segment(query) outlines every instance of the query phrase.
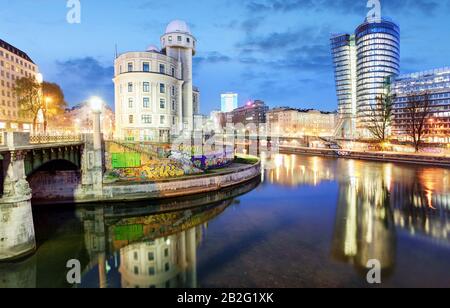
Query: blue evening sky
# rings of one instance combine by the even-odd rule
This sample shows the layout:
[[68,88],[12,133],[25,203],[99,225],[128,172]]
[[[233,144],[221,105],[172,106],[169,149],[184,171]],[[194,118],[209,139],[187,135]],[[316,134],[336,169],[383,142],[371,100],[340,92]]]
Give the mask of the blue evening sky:
[[[112,69],[116,43],[120,52],[145,50],[149,44],[158,44],[168,22],[174,19],[182,19],[187,21],[198,41],[198,51],[194,64],[194,78],[202,93],[201,110],[204,114],[220,107],[220,93],[231,91],[239,93],[240,105],[249,99],[263,99],[271,106],[290,106],[298,108],[315,108],[332,111],[337,107],[329,39],[331,33],[352,32],[367,14],[367,0],[164,0],[80,0],[82,7],[81,24],[67,24],[66,19],[66,0],[0,0],[0,38],[27,52],[39,66],[46,80],[60,83],[71,106],[93,95],[101,95],[113,106]],[[450,65],[450,0],[382,0],[382,13],[397,22],[401,26],[402,73],[424,70]]]

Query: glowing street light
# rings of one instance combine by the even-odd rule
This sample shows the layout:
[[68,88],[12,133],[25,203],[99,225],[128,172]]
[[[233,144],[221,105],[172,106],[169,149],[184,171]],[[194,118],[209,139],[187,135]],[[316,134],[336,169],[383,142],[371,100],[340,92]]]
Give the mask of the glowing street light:
[[101,112],[103,107],[103,101],[100,97],[94,96],[89,99],[89,104],[91,108],[94,112]]

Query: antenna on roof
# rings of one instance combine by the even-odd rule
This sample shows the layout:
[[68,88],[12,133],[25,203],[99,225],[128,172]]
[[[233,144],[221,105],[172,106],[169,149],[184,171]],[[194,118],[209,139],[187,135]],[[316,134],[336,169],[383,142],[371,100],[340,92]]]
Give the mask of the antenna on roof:
[[118,56],[118,51],[117,44],[115,44],[115,57],[117,60]]

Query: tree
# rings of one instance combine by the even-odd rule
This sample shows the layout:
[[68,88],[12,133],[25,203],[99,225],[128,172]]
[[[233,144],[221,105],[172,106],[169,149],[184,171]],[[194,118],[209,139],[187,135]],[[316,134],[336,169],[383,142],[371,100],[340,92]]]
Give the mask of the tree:
[[381,143],[385,142],[388,138],[388,135],[392,117],[393,103],[394,97],[391,95],[380,94],[382,95],[376,97],[376,104],[371,105],[371,109],[369,112],[369,121],[367,124],[367,128],[374,138]]
[[55,83],[43,82],[42,87],[42,93],[43,97],[42,104],[42,109],[44,120],[44,130],[46,133],[48,126],[48,122],[60,115],[64,114],[67,104],[64,97],[64,94],[59,85]]
[[19,108],[20,108],[19,114],[24,117],[28,117],[32,118],[33,122],[33,131],[35,131],[37,124],[37,120],[39,112],[41,109],[40,84],[34,77],[23,77],[16,80],[14,91],[18,99]]
[[431,100],[430,95],[427,91],[423,93],[413,94],[408,95],[405,110],[408,116],[408,121],[406,125],[406,130],[408,135],[412,138],[416,153],[419,152],[426,130],[426,122],[431,113]]

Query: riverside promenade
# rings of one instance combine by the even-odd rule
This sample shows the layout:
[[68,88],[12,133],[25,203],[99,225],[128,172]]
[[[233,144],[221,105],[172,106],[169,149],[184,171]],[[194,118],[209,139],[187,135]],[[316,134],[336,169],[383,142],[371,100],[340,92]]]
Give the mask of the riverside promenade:
[[346,150],[324,149],[301,147],[296,147],[280,146],[280,152],[284,154],[292,154],[315,155],[319,156],[340,158],[387,162],[413,164],[428,165],[444,167],[450,167],[450,157],[448,156],[424,153],[410,153],[388,152],[369,152]]

